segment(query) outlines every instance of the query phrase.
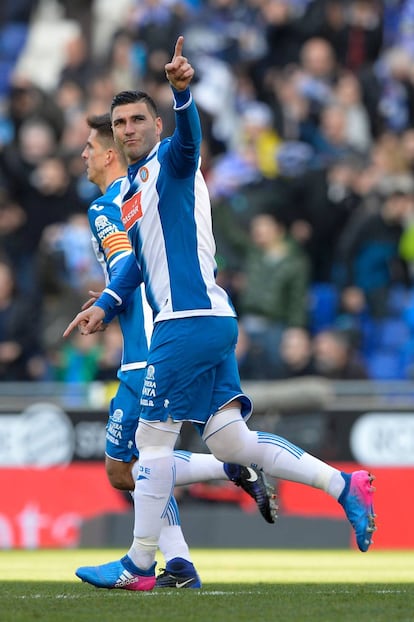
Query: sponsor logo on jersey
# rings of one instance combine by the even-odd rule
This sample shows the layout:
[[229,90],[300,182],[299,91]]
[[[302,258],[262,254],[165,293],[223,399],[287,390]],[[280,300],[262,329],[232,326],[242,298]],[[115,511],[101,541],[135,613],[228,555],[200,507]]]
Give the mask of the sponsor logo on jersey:
[[95,220],[95,226],[97,234],[100,240],[104,240],[107,236],[117,231],[118,231],[117,227],[109,221],[107,217],[103,215],[99,215]]
[[122,213],[122,221],[124,226],[127,231],[142,217],[141,197],[141,193],[136,193],[122,205],[121,211]]
[[95,224],[94,222],[97,231],[100,231],[109,225],[110,223],[108,219],[105,215],[99,215],[95,220]]
[[124,414],[122,409],[118,408],[112,413],[112,417],[111,417],[113,421],[119,423],[122,421],[123,415]]

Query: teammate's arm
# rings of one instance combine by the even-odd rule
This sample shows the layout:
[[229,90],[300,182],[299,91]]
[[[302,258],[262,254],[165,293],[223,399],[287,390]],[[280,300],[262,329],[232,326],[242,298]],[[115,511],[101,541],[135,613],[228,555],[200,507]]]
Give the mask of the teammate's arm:
[[112,320],[115,315],[117,315],[117,310],[123,308],[125,304],[135,290],[142,282],[142,275],[139,269],[134,255],[130,254],[124,264],[118,275],[111,281],[93,305],[77,314],[77,315],[68,326],[62,336],[66,338],[77,326],[82,334],[89,334],[102,330],[104,324]]

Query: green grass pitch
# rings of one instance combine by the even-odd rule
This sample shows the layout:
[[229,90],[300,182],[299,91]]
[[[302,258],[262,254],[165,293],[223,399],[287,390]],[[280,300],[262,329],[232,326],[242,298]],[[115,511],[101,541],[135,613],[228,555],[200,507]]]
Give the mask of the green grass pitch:
[[0,551],[0,622],[241,622],[414,622],[414,551],[371,551],[367,554],[351,551],[221,550],[195,550],[191,553],[203,581],[202,590],[157,590],[143,593],[120,590],[100,590],[79,581],[73,573],[79,565],[94,565],[120,558],[125,552],[120,550],[81,549],[77,550],[29,551]]

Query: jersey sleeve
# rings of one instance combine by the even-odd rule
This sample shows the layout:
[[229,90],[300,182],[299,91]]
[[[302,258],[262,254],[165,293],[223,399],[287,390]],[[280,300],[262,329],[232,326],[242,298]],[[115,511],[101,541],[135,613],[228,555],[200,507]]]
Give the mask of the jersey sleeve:
[[127,235],[122,224],[120,211],[118,205],[112,203],[108,204],[103,203],[101,204],[93,203],[88,210],[88,218],[94,242],[94,248],[99,262],[105,266],[104,270],[107,274],[107,281],[117,274],[124,261],[132,252],[131,246]]
[[202,138],[201,127],[198,111],[190,90],[180,91],[173,90],[174,99],[174,106],[176,121],[176,128],[171,138],[167,141],[163,141],[161,148],[161,155],[165,148],[168,155],[168,165],[172,174],[176,177],[186,177],[194,173],[197,169],[199,164],[200,148]]
[[[142,281],[129,240],[121,219],[121,214],[118,202],[118,186],[90,205],[88,212],[88,216],[92,237],[92,241],[96,256],[103,269],[107,287],[105,291],[105,302],[103,307],[105,311],[105,323],[109,323],[113,318],[124,310],[128,304],[135,288],[129,285],[130,281],[139,285]],[[111,288],[111,284],[118,275],[122,273],[126,263],[127,265],[126,272],[132,271],[132,276],[127,279],[128,284],[125,286],[125,280],[121,278],[120,291],[120,296]]]
[[135,258],[134,254],[130,253],[123,264],[118,273],[108,284],[99,298],[94,304],[103,309],[105,313],[105,322],[109,321],[124,308],[128,305],[128,302],[135,290],[142,283],[142,275]]

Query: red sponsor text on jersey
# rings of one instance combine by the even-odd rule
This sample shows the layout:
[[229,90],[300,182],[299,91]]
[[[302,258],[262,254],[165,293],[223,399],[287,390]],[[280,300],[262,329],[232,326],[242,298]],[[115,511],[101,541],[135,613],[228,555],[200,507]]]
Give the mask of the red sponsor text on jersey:
[[139,192],[135,194],[123,204],[121,209],[122,215],[122,222],[127,232],[133,225],[134,225],[136,221],[142,217],[141,197],[141,193]]

